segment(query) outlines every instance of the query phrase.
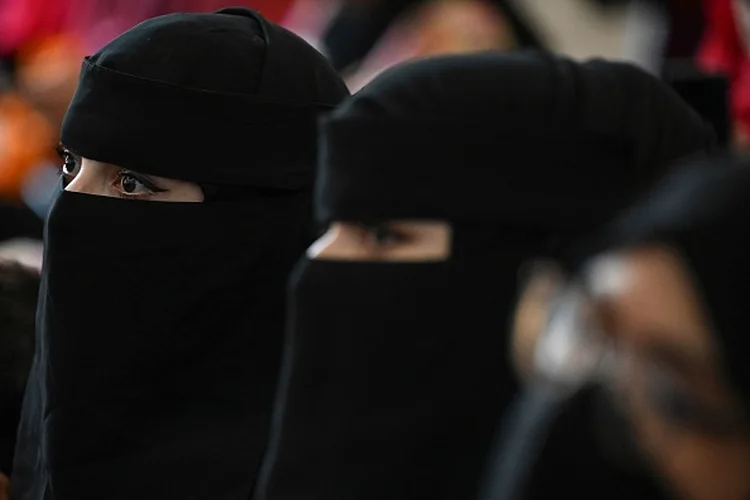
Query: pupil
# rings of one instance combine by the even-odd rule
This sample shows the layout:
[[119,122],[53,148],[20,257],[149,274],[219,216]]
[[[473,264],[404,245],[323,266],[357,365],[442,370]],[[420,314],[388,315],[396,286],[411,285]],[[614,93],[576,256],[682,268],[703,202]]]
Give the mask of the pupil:
[[382,244],[388,243],[391,239],[391,235],[389,232],[388,228],[383,225],[373,227],[373,235],[377,243]]
[[65,159],[63,165],[63,170],[66,175],[72,175],[75,169],[75,161],[69,157]]
[[121,183],[123,191],[127,193],[134,193],[137,188],[138,181],[131,176],[123,176]]

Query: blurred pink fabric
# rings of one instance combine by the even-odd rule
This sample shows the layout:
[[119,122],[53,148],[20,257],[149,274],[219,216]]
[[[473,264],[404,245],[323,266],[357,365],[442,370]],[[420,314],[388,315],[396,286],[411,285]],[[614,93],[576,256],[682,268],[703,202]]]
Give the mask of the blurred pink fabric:
[[66,18],[69,11],[69,0],[0,0],[0,56],[8,56],[20,47],[25,45],[35,39],[56,35],[64,29]]
[[207,12],[230,6],[244,6],[256,9],[272,22],[281,22],[295,0],[0,0],[0,55],[7,56],[19,48],[35,41],[62,33],[70,34],[78,38],[86,54],[94,52],[119,34],[149,17],[175,12]]

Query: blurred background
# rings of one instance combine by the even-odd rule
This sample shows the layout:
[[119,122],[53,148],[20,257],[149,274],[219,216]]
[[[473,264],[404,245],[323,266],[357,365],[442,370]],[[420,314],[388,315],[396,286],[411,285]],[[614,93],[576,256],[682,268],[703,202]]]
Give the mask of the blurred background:
[[284,25],[318,47],[346,77],[353,92],[382,70],[406,59],[442,53],[533,48],[564,53],[578,59],[596,56],[629,60],[663,76],[716,127],[722,141],[743,148],[750,129],[750,85],[742,85],[749,74],[746,41],[750,39],[750,6],[742,0],[0,0],[0,204],[6,213],[0,215],[0,240],[41,237],[41,223],[55,181],[58,162],[55,151],[61,120],[75,87],[81,59],[136,23],[153,16],[178,11],[209,11],[236,4],[255,8],[271,20]]

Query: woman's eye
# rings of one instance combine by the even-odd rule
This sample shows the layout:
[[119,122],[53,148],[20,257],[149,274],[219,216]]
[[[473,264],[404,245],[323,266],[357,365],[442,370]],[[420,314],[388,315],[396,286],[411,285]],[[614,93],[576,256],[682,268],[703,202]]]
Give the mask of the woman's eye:
[[155,190],[151,188],[145,180],[132,173],[125,171],[119,172],[115,181],[115,188],[124,196],[128,196],[149,195],[154,194]]
[[379,227],[372,231],[372,237],[378,244],[383,245],[387,244],[396,243],[400,241],[400,235],[394,231],[384,227]]
[[123,192],[129,194],[136,194],[140,189],[145,188],[141,182],[133,176],[128,174],[124,174],[121,179],[121,187]]
[[406,239],[405,235],[400,232],[393,229],[386,224],[379,224],[377,225],[368,225],[363,228],[369,241],[379,246],[383,246],[392,244],[403,243]]
[[63,175],[70,179],[73,178],[77,175],[80,165],[80,163],[76,157],[71,153],[67,151],[63,151],[61,154],[63,162],[61,166],[61,171]]

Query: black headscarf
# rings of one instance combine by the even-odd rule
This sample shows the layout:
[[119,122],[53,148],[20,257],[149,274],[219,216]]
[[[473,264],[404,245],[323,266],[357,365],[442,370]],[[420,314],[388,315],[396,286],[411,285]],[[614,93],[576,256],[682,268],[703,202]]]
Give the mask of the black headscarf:
[[444,263],[351,262],[303,259],[293,277],[290,325],[273,446],[261,477],[259,498],[266,500],[297,498],[334,500],[471,498],[476,492],[496,426],[516,388],[508,358],[508,317],[515,297],[518,266],[531,255],[556,255],[558,245],[606,220],[636,192],[657,177],[671,160],[710,148],[713,134],[700,118],[665,85],[631,65],[599,61],[580,64],[550,55],[531,53],[490,53],[443,57],[407,64],[384,73],[322,123],[317,215],[325,221],[446,220],[453,226],[452,256]]
[[132,201],[61,191],[52,204],[45,231],[46,244],[35,365],[27,392],[13,479],[14,499],[246,499],[250,495],[266,445],[272,397],[278,373],[284,313],[284,287],[290,268],[310,239],[310,193],[314,168],[316,118],[348,95],[343,82],[318,52],[294,35],[246,9],[227,9],[211,14],[174,14],[151,19],[129,30],[84,61],[79,85],[62,126],[62,142],[81,156],[150,174],[199,183],[212,194],[202,203]]

